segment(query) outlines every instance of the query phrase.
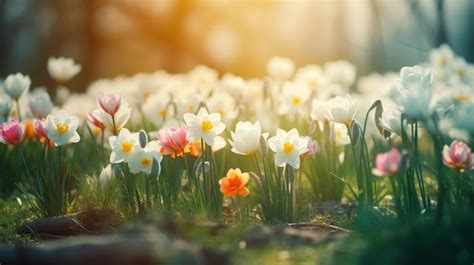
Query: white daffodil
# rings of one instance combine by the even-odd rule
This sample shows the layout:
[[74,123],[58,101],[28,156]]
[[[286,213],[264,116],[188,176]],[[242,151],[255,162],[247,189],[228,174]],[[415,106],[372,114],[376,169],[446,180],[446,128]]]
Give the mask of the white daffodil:
[[296,73],[294,81],[299,82],[306,84],[309,88],[313,90],[317,90],[322,87],[326,86],[328,81],[326,76],[323,71],[321,67],[317,65],[307,65],[307,66],[300,68]]
[[335,122],[339,123],[348,124],[352,121],[354,117],[357,110],[357,101],[350,96],[348,93],[344,98],[339,96],[333,98],[328,101],[329,111],[330,118]]
[[113,174],[112,165],[110,164],[103,168],[99,176],[99,181],[101,188],[103,188],[105,187],[110,183],[113,178]]
[[156,126],[161,126],[167,117],[171,117],[173,113],[172,112],[172,108],[169,108],[170,98],[168,94],[163,92],[159,92],[149,96],[145,102],[142,106],[143,115]]
[[[242,94],[242,98],[244,103],[253,103],[257,100],[261,100],[263,99],[264,91],[264,83],[262,80],[258,79],[251,79],[246,81],[246,85],[243,89]],[[249,108],[254,107],[253,104],[250,104],[246,106]]]
[[246,86],[246,82],[245,81],[242,77],[228,73],[223,76],[219,86],[223,91],[227,92],[227,93],[235,98],[239,98],[243,92]]
[[4,89],[6,94],[12,98],[12,99],[17,100],[24,94],[29,90],[31,83],[31,79],[27,76],[24,75],[20,73],[16,73],[18,74],[14,74],[8,75],[4,82]]
[[109,136],[109,143],[112,150],[110,157],[110,162],[114,164],[123,162],[127,162],[129,160],[133,153],[140,149],[139,143],[139,139],[138,133],[132,133],[126,128],[122,128],[117,136]]
[[205,108],[200,108],[199,112],[195,115],[191,113],[184,114],[184,119],[187,126],[189,126],[189,132],[187,135],[187,141],[197,141],[203,139],[205,143],[211,146],[214,144],[215,137],[220,134],[225,130],[225,125],[221,121],[221,115],[218,113],[213,113],[209,114]]
[[60,83],[67,82],[75,76],[81,71],[81,66],[75,63],[73,59],[69,58],[61,57],[55,58],[57,57],[51,57],[48,59],[47,68],[49,73],[51,77]]
[[322,101],[314,98],[311,104],[311,109],[310,116],[312,120],[317,121],[323,121],[330,120],[330,116],[329,111],[330,109],[327,101]]
[[294,128],[287,132],[281,129],[277,129],[276,136],[271,137],[268,141],[268,145],[271,150],[275,153],[275,166],[282,167],[288,164],[297,170],[300,166],[300,155],[301,155],[308,151],[307,148],[308,144],[305,138],[300,137],[298,130]]
[[399,102],[402,112],[412,119],[421,119],[430,115],[433,89],[432,80],[432,75],[430,71],[419,66],[415,66],[413,67],[403,67],[400,72],[400,78],[395,81],[395,86],[400,94]]
[[46,119],[46,126],[47,134],[48,138],[53,140],[56,146],[61,146],[68,143],[76,143],[80,141],[80,137],[77,130],[79,123],[79,119],[77,116],[69,115],[65,110],[61,110],[56,113],[48,115]]
[[356,69],[354,65],[344,60],[337,61],[331,62],[326,63],[324,67],[325,73],[331,82],[338,84],[345,88],[347,90],[354,83],[356,76]]
[[238,111],[235,99],[227,93],[223,92],[219,92],[221,93],[216,93],[211,96],[206,102],[208,108],[210,112],[216,112],[220,114],[222,122],[227,126],[231,126],[235,119],[238,115]]
[[290,115],[298,113],[303,113],[304,107],[306,103],[309,99],[311,94],[311,89],[306,85],[302,83],[294,83],[286,82],[283,87],[282,93],[280,94],[279,101],[279,114],[284,115]]
[[153,159],[156,159],[159,164],[162,160],[162,156],[160,152],[160,144],[156,141],[152,141],[147,144],[145,148],[140,149],[133,153],[128,161],[128,165],[131,172],[135,174],[142,172],[149,174],[151,172],[153,163]]
[[279,57],[272,57],[267,64],[267,72],[269,76],[276,80],[283,81],[289,80],[294,74],[295,70],[295,66],[293,61],[291,59]]
[[379,118],[379,122],[380,126],[382,126],[383,129],[396,134],[401,135],[402,128],[401,127],[401,115],[400,111],[396,110],[394,111],[385,111],[382,113],[382,117]]
[[334,132],[334,138],[337,146],[338,145],[345,145],[350,144],[350,137],[348,133],[347,127],[343,124],[338,123],[334,123],[333,134]]
[[244,155],[250,155],[258,149],[260,145],[261,133],[261,127],[259,122],[255,122],[253,125],[251,122],[245,121],[247,122],[238,122],[236,126],[235,132],[231,132],[231,139],[229,139],[229,143],[230,143],[232,147],[231,151],[237,154]]
[[178,114],[180,116],[184,115],[186,113],[195,113],[198,111],[201,101],[202,103],[202,99],[199,95],[190,93],[186,93],[182,94],[180,93],[175,101],[177,106]]
[[53,108],[53,103],[52,103],[49,95],[45,89],[36,89],[29,97],[29,107],[31,112],[35,118],[39,119],[43,119],[48,115],[50,114]]

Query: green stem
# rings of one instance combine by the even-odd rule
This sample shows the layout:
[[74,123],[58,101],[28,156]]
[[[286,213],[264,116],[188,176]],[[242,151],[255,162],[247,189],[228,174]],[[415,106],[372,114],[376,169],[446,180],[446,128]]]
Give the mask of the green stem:
[[17,98],[16,101],[17,108],[18,120],[21,122],[22,121],[20,107],[19,98]]

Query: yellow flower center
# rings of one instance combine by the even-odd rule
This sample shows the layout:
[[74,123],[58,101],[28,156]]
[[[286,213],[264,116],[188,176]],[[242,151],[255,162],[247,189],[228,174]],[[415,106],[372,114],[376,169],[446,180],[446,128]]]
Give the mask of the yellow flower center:
[[133,146],[130,142],[126,141],[125,140],[122,144],[122,150],[124,153],[128,153],[132,150]]
[[295,105],[300,105],[301,103],[301,98],[297,96],[296,96],[292,98],[292,104]]
[[194,108],[194,105],[192,104],[188,104],[187,107],[188,112],[192,112]]
[[287,154],[292,152],[294,149],[294,145],[291,143],[284,143],[283,148],[283,152]]
[[201,124],[201,128],[203,132],[206,132],[212,129],[213,127],[213,126],[212,122],[206,119],[204,120],[203,120]]
[[470,97],[467,95],[458,95],[453,97],[455,98],[455,99],[460,101],[465,102],[469,101]]
[[162,119],[163,118],[165,117],[166,111],[166,110],[162,108],[161,110],[160,108],[159,115]]
[[146,157],[144,158],[143,158],[141,162],[143,166],[147,166],[150,165],[151,161],[152,160],[147,157]]
[[445,60],[444,56],[439,56],[437,60],[439,65],[445,65],[446,64],[446,60]]
[[67,132],[69,128],[68,124],[62,123],[57,123],[56,126],[57,133],[60,135],[62,135],[66,133],[67,133]]

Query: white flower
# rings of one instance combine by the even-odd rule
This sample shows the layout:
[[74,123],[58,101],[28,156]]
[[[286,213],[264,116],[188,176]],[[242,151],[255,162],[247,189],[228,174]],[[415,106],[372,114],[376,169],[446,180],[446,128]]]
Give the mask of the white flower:
[[61,57],[56,58],[51,56],[48,60],[47,67],[48,71],[52,78],[59,82],[65,82],[71,79],[81,71],[81,66],[75,63],[73,59],[69,58]]
[[181,94],[177,95],[178,97],[176,100],[177,109],[178,111],[178,115],[182,116],[185,113],[195,113],[197,112],[201,102],[202,102],[202,98],[198,95],[197,94],[185,93],[184,94],[180,93]]
[[122,128],[117,136],[109,136],[109,143],[112,150],[110,157],[110,162],[114,164],[122,162],[127,162],[130,158],[134,152],[140,149],[138,135],[138,133],[132,133],[126,128]]
[[337,145],[345,145],[350,144],[350,137],[348,133],[347,127],[343,124],[338,123],[334,123],[334,136],[336,144]]
[[293,75],[295,71],[295,66],[292,60],[291,60],[287,58],[277,57],[272,57],[267,64],[267,72],[269,76],[277,80],[282,81],[289,80]]
[[[264,82],[260,79],[251,79],[246,81],[246,85],[243,89],[242,94],[244,103],[255,102],[256,100],[260,100],[263,98],[264,90]],[[249,107],[254,107],[252,106],[246,106]]]
[[61,146],[68,143],[76,143],[80,141],[80,137],[77,130],[79,123],[79,118],[76,116],[70,115],[63,110],[61,110],[56,113],[48,115],[46,119],[46,126],[47,134],[48,138],[53,140],[56,146]]
[[130,172],[135,174],[141,172],[147,173],[147,174],[151,172],[153,163],[153,159],[156,159],[159,164],[162,160],[162,156],[160,152],[160,144],[156,141],[152,141],[147,144],[146,148],[140,149],[133,153],[128,162],[128,167],[129,165]]
[[363,95],[369,96],[373,98],[373,101],[382,97],[385,97],[389,95],[392,89],[393,80],[399,76],[399,74],[390,72],[383,74],[376,73],[372,73],[367,76],[362,77],[358,80],[357,85],[358,92]]
[[18,74],[11,74],[5,79],[4,84],[4,88],[7,95],[16,100],[17,100],[25,93],[29,90],[31,83],[29,76],[25,76],[20,73],[16,73]]
[[209,114],[205,108],[200,108],[199,112],[195,115],[191,113],[184,114],[184,119],[187,126],[189,126],[189,132],[187,136],[187,141],[197,141],[203,139],[205,143],[211,146],[214,144],[214,138],[225,130],[225,125],[221,121],[221,115],[218,113],[213,113]]
[[9,115],[13,105],[13,103],[11,99],[5,95],[0,95],[0,122],[6,121],[6,119]]
[[238,115],[238,110],[236,106],[236,102],[234,98],[227,93],[223,92],[219,92],[221,93],[216,93],[211,96],[206,102],[208,108],[210,112],[216,112],[220,114],[222,122],[229,126],[233,123],[235,119]]
[[218,78],[218,74],[217,71],[208,67],[203,65],[200,65],[196,67],[189,73],[188,79],[189,77],[190,85],[197,88],[197,92],[202,96],[207,96],[209,92],[212,88],[217,82]]
[[214,144],[211,147],[212,151],[215,152],[216,152],[225,148],[227,144],[226,140],[222,137],[220,136],[216,136],[214,140]]
[[329,110],[330,109],[327,101],[321,101],[317,99],[313,99],[311,106],[311,110],[310,115],[311,119],[317,121],[325,121],[330,119]]
[[448,66],[454,58],[455,57],[454,53],[448,45],[444,44],[442,44],[439,48],[431,50],[429,55],[431,66],[436,67],[443,68]]
[[450,115],[445,117],[441,120],[439,124],[440,130],[446,133],[454,139],[460,139],[466,141],[470,141],[471,136],[474,135],[474,124],[472,120],[474,116],[474,104],[470,103],[468,104],[464,103],[456,106],[452,111]]
[[170,101],[169,95],[167,93],[159,92],[149,96],[145,102],[142,106],[142,110],[145,117],[149,120],[156,126],[161,126],[166,118],[172,116],[172,108],[168,108]]
[[246,83],[245,80],[241,77],[228,73],[223,76],[220,84],[220,88],[231,95],[235,98],[241,97],[240,96],[246,87]]
[[306,66],[301,68],[296,72],[295,79],[293,79],[297,82],[301,82],[304,83],[313,90],[317,90],[322,87],[326,86],[327,82],[327,79],[321,67],[317,65],[308,65]]
[[53,108],[53,105],[49,96],[49,95],[45,89],[38,89],[31,93],[31,94],[29,98],[29,106],[30,110],[34,117],[38,119],[42,119],[46,117],[46,116],[50,114]]
[[395,86],[398,90],[400,94],[399,104],[402,111],[405,114],[410,118],[417,119],[423,118],[429,116],[432,99],[432,93],[433,89],[432,82],[432,75],[430,71],[418,66],[412,67],[403,67],[401,70],[399,79],[395,80]]
[[354,83],[356,75],[356,70],[355,66],[348,62],[344,60],[340,60],[338,61],[330,62],[325,64],[324,68],[326,74],[330,81],[338,84],[342,86],[347,89]]
[[402,130],[401,125],[401,114],[399,111],[395,110],[396,111],[384,111],[379,119],[380,126],[384,129],[392,133],[396,134],[401,135]]
[[345,97],[340,97],[340,96],[333,98],[328,101],[329,111],[330,117],[334,122],[348,124],[352,121],[357,110],[357,101],[350,96],[348,93]]
[[109,165],[102,170],[99,176],[99,182],[101,187],[103,188],[109,184],[112,179],[113,175],[112,167],[110,163]]
[[288,164],[297,170],[300,166],[300,155],[304,154],[307,150],[308,143],[306,139],[300,137],[298,130],[294,128],[287,132],[281,129],[277,129],[276,136],[271,137],[268,141],[268,145],[271,150],[276,153],[275,156],[275,163],[277,167],[282,167]]
[[236,126],[235,133],[231,131],[231,141],[229,138],[229,141],[232,147],[231,151],[237,154],[245,155],[249,155],[256,151],[260,147],[261,131],[261,127],[259,122],[255,122],[253,125],[251,122],[245,121],[247,122],[238,122]]
[[294,114],[299,112],[303,113],[304,107],[306,103],[309,99],[311,94],[311,89],[306,85],[302,83],[294,83],[286,82],[283,87],[282,93],[280,94],[279,101],[279,114],[285,115],[289,115]]

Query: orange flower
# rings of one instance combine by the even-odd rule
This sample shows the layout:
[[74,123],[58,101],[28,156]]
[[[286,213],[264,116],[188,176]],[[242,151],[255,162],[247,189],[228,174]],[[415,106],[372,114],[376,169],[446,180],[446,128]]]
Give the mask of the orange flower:
[[25,137],[29,139],[32,139],[36,137],[34,124],[32,120],[24,120],[25,130]]
[[230,169],[227,173],[226,177],[219,179],[220,191],[227,197],[235,196],[237,195],[241,196],[245,196],[249,194],[249,190],[246,186],[249,180],[249,173],[242,173],[240,169]]

